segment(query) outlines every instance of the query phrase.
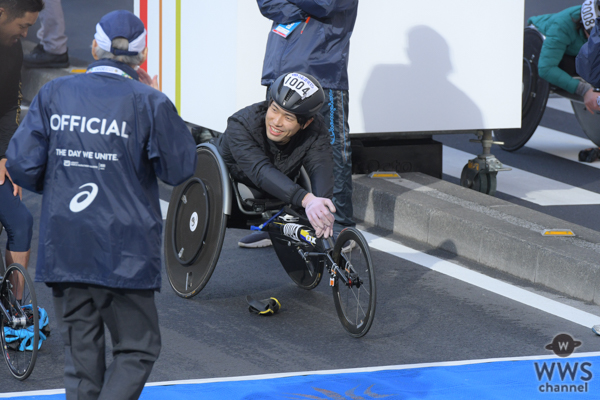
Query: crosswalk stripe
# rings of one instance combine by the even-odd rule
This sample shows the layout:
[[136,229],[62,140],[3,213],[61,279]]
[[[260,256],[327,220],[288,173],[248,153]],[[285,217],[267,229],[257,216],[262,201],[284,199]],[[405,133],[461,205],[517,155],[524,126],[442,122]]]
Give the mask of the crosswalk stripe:
[[169,203],[168,202],[161,199],[160,198],[160,203],[162,218],[164,220],[166,220],[168,207]]
[[[592,147],[596,147],[594,143],[587,138],[583,138],[545,127],[539,126],[531,138],[525,146],[531,148],[562,158],[578,162],[578,154],[581,150]],[[591,167],[600,169],[600,163],[587,163],[583,162],[582,164]]]
[[370,248],[379,250],[396,257],[401,258],[448,276],[526,305],[585,327],[590,327],[600,322],[600,317],[576,308],[545,297],[466,268],[456,264],[419,251],[390,240],[365,231],[361,231],[368,243]]
[[569,99],[562,97],[555,97],[557,98],[552,97],[554,98],[549,98],[547,102],[547,107],[548,107],[565,112],[572,114],[574,114],[574,112],[572,108],[571,102]]
[[[497,191],[543,206],[570,205],[585,205],[600,204],[600,194],[579,188],[519,169],[505,165],[513,170],[499,172],[497,176]],[[476,157],[475,155],[456,149],[444,146],[443,151],[443,172],[448,175],[460,178],[463,167],[467,161]]]

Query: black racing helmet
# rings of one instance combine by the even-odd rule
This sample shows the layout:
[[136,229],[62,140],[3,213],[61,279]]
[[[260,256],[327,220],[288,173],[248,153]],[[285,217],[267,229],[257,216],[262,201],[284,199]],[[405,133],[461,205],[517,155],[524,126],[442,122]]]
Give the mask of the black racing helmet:
[[317,79],[306,73],[293,72],[282,75],[274,81],[270,87],[269,92],[268,100],[273,100],[283,109],[297,116],[310,118],[319,112],[325,101],[323,89]]

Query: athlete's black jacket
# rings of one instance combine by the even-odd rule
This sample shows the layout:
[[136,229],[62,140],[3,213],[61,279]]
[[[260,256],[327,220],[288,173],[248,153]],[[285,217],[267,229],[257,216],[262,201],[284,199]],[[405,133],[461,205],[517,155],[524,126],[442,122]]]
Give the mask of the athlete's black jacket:
[[268,105],[266,101],[251,105],[237,112],[229,118],[226,131],[214,141],[228,168],[229,172],[235,180],[254,186],[287,203],[300,206],[304,197],[308,192],[293,181],[298,175],[303,164],[310,178],[313,194],[318,197],[331,198],[333,193],[333,165],[332,152],[327,130],[320,114],[316,116],[313,122],[305,129],[300,131],[284,146],[278,146],[267,138],[265,118]]

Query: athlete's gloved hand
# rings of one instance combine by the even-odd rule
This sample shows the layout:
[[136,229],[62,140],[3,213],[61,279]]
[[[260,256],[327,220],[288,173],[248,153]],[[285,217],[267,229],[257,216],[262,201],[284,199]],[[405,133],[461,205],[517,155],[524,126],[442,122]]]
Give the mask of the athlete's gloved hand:
[[305,196],[302,203],[310,223],[315,230],[317,237],[323,236],[326,238],[333,235],[333,225],[335,218],[333,214],[336,210],[335,207],[330,199],[326,198],[317,197],[310,193]]

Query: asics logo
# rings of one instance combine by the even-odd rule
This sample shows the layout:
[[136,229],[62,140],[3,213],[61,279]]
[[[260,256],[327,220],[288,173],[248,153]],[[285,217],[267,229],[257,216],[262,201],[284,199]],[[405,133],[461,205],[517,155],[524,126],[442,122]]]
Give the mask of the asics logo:
[[[93,201],[96,197],[98,193],[98,186],[93,183],[88,183],[79,187],[80,190],[86,187],[90,187],[91,191],[84,190],[73,197],[70,203],[69,207],[72,212],[76,213],[81,211],[88,207]],[[80,200],[83,196],[83,198],[80,202]]]

